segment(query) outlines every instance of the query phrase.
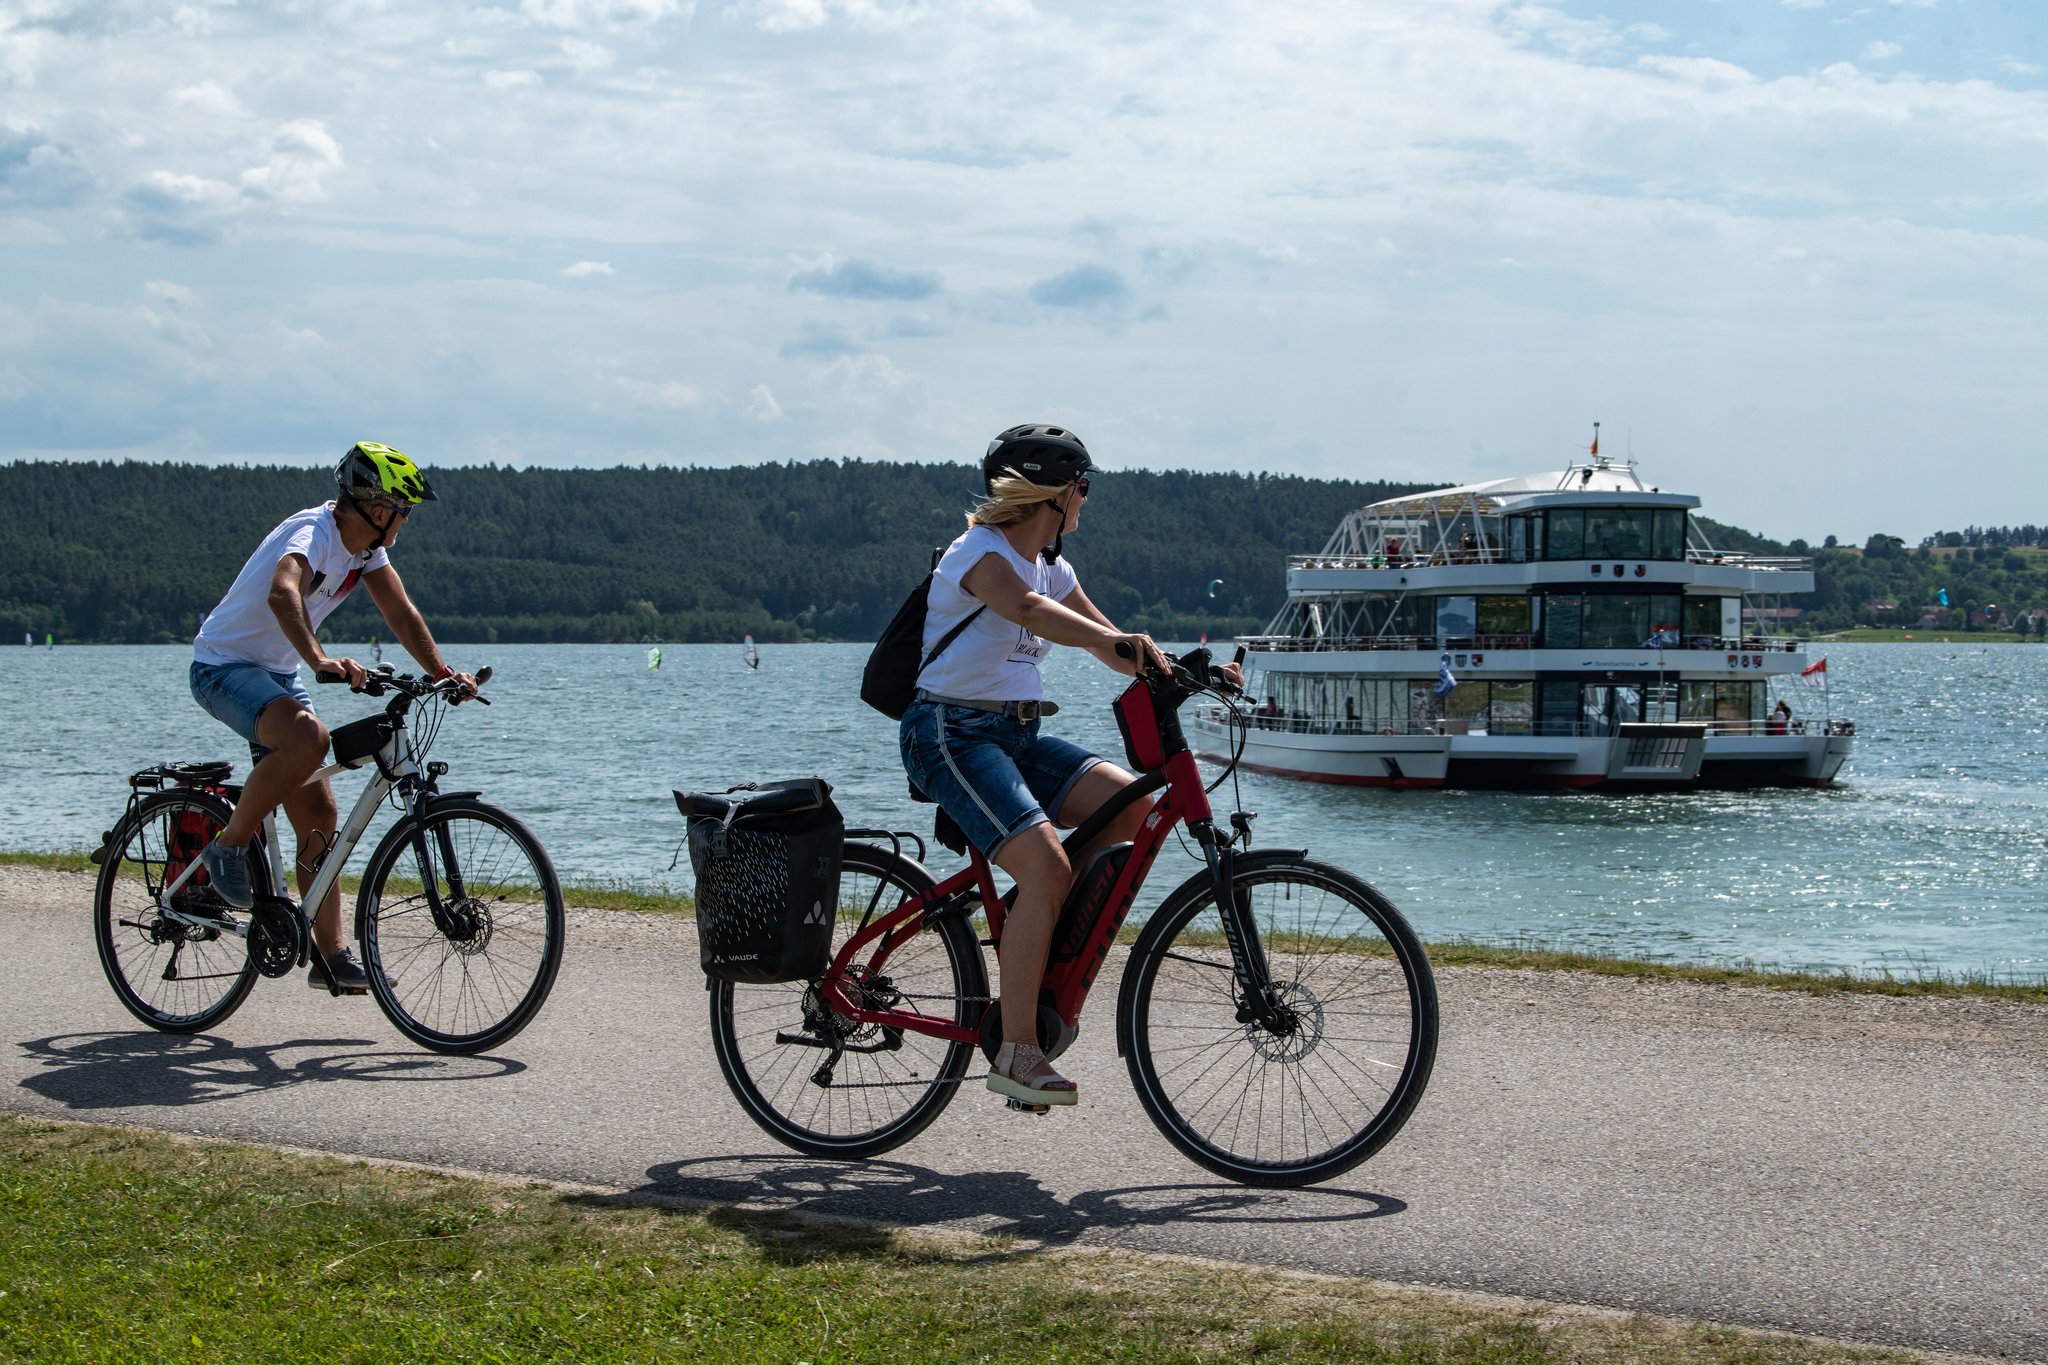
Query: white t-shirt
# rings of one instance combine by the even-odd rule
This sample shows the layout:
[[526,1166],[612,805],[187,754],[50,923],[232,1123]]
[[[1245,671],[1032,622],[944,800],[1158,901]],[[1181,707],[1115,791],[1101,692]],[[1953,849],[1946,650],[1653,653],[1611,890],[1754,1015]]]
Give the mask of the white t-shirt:
[[301,659],[285,636],[268,602],[269,588],[278,564],[288,555],[301,555],[312,568],[313,579],[304,599],[310,621],[316,630],[355,586],[362,573],[384,567],[390,562],[382,546],[355,555],[346,549],[334,517],[335,503],[331,501],[296,513],[274,528],[249,558],[218,605],[208,614],[194,643],[195,659],[204,664],[251,663],[276,673],[293,673]]
[[[1042,700],[1043,694],[1039,665],[1050,643],[988,609],[983,611],[919,676],[919,686],[926,691],[965,700],[1002,701]],[[1052,600],[1061,601],[1079,585],[1076,573],[1064,557],[1050,565],[1037,556],[1020,557],[999,530],[984,525],[971,528],[946,549],[931,579],[922,649],[926,655],[950,629],[982,603],[960,587],[963,576],[990,553],[1002,555],[1027,587]]]

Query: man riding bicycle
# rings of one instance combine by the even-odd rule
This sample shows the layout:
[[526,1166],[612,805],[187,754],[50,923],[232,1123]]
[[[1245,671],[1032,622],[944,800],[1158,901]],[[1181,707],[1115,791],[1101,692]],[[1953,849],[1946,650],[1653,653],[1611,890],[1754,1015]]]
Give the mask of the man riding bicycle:
[[[317,636],[318,627],[361,580],[395,637],[434,679],[454,678],[471,691],[475,680],[448,667],[388,557],[388,547],[417,504],[436,497],[418,467],[399,450],[367,440],[352,447],[336,468],[337,498],[289,516],[264,538],[195,637],[190,689],[201,707],[250,742],[253,763],[231,820],[200,857],[217,894],[231,906],[249,908],[254,898],[247,858],[248,846],[267,815],[281,804],[296,834],[298,886],[305,892],[337,830],[337,805],[328,782],[306,783],[325,761],[330,739],[296,673],[302,659],[318,678],[361,686],[369,671],[354,659],[328,657]],[[368,978],[343,934],[338,880],[312,921],[314,943],[336,985],[352,994],[368,990]],[[317,965],[307,973],[309,986],[327,989]]]

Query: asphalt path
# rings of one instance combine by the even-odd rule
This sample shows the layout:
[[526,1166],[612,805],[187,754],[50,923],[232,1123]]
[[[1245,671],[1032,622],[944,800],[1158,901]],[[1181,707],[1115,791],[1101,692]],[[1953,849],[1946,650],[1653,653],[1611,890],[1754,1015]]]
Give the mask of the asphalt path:
[[1078,1109],[1042,1118],[1008,1113],[987,1093],[968,1088],[929,1131],[887,1158],[849,1165],[806,1158],[775,1145],[737,1109],[712,1060],[691,926],[668,917],[576,912],[565,969],[542,1016],[497,1057],[447,1058],[410,1048],[366,999],[334,1000],[290,978],[265,982],[216,1034],[182,1038],[144,1030],[114,1002],[92,950],[88,878],[0,866],[0,1108],[569,1181],[672,1197],[1073,1245],[1156,1251],[1671,1315],[1890,1344],[2048,1361],[2048,1008],[1881,997],[1808,998],[1761,991],[1490,970],[1442,972],[1443,1042],[1431,1089],[1405,1131],[1374,1160],[1328,1187],[1261,1192],[1218,1181],[1178,1156],[1142,1114],[1114,1048],[1108,980],[1066,1068],[1084,1087]]

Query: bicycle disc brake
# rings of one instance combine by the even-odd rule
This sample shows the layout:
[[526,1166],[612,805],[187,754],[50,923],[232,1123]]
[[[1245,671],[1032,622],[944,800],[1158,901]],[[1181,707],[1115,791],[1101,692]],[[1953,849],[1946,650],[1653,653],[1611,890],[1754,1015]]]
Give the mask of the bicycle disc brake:
[[303,958],[310,944],[306,923],[287,901],[262,898],[254,908],[249,929],[249,949],[251,958],[260,974],[273,979],[291,972]]
[[1267,1060],[1301,1062],[1318,1048],[1325,1032],[1325,1013],[1321,1001],[1314,991],[1298,982],[1276,983],[1271,993],[1269,1007],[1264,1011],[1254,1011],[1249,1005],[1240,1009],[1239,1016],[1247,1041],[1257,1054]]

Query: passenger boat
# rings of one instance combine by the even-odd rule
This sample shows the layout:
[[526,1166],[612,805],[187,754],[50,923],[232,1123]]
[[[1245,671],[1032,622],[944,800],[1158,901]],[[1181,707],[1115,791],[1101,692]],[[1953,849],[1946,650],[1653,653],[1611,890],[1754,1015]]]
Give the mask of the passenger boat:
[[1811,561],[1716,550],[1693,514],[1700,499],[1644,485],[1633,464],[1592,455],[1562,471],[1414,494],[1369,505],[1349,515],[1319,553],[1289,558],[1286,603],[1262,635],[1244,639],[1252,713],[1242,730],[1217,706],[1186,717],[1196,750],[1220,758],[1243,742],[1243,766],[1314,780],[1367,786],[1543,789],[1823,786],[1833,782],[1852,749],[1854,723],[1831,715],[1824,660],[1809,662],[1805,640],[1783,633],[1783,597],[1813,590]]

